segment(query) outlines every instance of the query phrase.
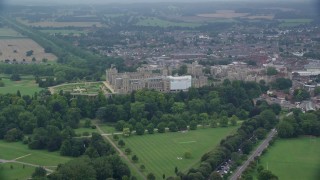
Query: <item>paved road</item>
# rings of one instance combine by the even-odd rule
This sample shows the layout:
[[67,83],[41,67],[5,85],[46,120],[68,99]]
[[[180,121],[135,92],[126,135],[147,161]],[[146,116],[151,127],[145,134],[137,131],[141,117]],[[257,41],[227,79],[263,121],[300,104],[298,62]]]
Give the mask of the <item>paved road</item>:
[[230,180],[236,180],[240,177],[243,172],[247,167],[251,161],[253,161],[256,156],[260,156],[262,151],[268,147],[269,143],[277,132],[275,129],[272,129],[270,133],[269,133],[267,137],[258,147],[254,152],[252,152],[247,161],[245,161],[242,165],[238,167],[231,177]]

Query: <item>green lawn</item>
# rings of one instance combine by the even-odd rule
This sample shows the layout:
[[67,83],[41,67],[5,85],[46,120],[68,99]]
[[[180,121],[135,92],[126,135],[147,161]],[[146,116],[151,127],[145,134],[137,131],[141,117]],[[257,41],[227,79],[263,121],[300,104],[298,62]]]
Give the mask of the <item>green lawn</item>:
[[280,19],[279,21],[282,23],[278,26],[283,27],[290,27],[297,26],[310,23],[312,22],[312,19]]
[[[204,153],[209,151],[213,149],[218,145],[221,139],[232,133],[237,127],[229,127],[227,128],[215,128],[199,129],[194,131],[190,131],[183,133],[179,132],[173,133],[168,132],[163,134],[158,133],[151,135],[147,134],[142,136],[135,135],[124,139],[126,145],[123,151],[126,147],[130,147],[132,151],[132,155],[135,154],[138,156],[139,160],[138,167],[142,164],[146,166],[145,174],[151,172],[155,174],[158,179],[162,179],[162,175],[164,174],[168,177],[174,175],[174,170],[176,165],[180,171],[185,171],[194,166],[197,165],[201,157]],[[189,159],[184,159],[182,155],[186,152],[191,152],[193,158]]]
[[320,138],[300,137],[302,138],[290,139],[283,139],[277,140],[273,146],[268,149],[268,152],[264,155],[261,158],[260,164],[272,171],[276,175],[282,180],[303,180],[301,179],[310,180],[315,180],[320,179]]
[[157,18],[149,17],[145,17],[145,18],[139,21],[136,25],[139,26],[156,26],[165,28],[170,27],[188,27],[192,28],[201,26],[201,24],[200,23],[196,23],[180,22],[175,22],[164,20]]
[[[8,143],[1,140],[0,143],[0,159],[11,160],[18,158],[19,158],[17,161],[43,166],[50,166],[50,167],[47,168],[54,170],[56,168],[51,166],[57,166],[58,164],[62,164],[72,159],[69,157],[64,157],[59,155],[59,152],[49,152],[46,150],[33,150],[29,149],[27,145],[25,145],[20,142]],[[32,171],[33,173],[33,168],[23,169],[24,168],[17,169],[18,173],[5,171],[4,173],[5,177],[7,176],[14,179],[26,179],[31,176]],[[16,167],[22,167],[22,165],[21,164],[13,163]],[[5,164],[5,167],[7,167],[7,164]],[[18,157],[23,157],[21,158]]]
[[0,92],[1,94],[12,93],[16,93],[19,89],[21,93],[23,95],[34,95],[35,92],[38,92],[42,90],[42,88],[39,88],[35,81],[33,77],[29,76],[21,76],[21,81],[12,81],[5,75],[0,75],[1,78],[2,76],[2,83],[3,81],[5,85],[4,87],[0,87]]
[[24,166],[24,168],[22,164],[11,163],[7,163],[5,164],[1,164],[0,167],[0,171],[3,173],[0,175],[0,179],[7,180],[24,180],[30,177],[32,176],[30,175],[34,172],[35,168],[36,167]]

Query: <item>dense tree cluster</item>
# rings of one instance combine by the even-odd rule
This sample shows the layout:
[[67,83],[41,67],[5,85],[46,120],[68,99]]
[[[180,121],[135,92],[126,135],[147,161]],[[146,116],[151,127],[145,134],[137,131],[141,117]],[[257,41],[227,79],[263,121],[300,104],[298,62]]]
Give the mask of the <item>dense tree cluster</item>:
[[283,118],[283,120],[279,123],[277,128],[279,137],[286,138],[297,137],[300,135],[307,135],[320,136],[320,111],[318,111],[303,113],[299,109],[295,109],[292,115]]
[[192,130],[196,129],[198,125],[215,127],[219,126],[224,127],[230,125],[236,125],[237,119],[247,119],[250,114],[254,109],[251,99],[257,97],[261,94],[261,89],[259,84],[252,82],[232,81],[234,82],[226,81],[223,86],[213,87],[206,87],[198,89],[192,88],[187,92],[183,92],[164,94],[160,92],[147,90],[143,90],[131,93],[132,94],[111,97],[101,104],[96,112],[96,117],[103,122],[116,122],[115,128],[119,131],[123,131],[124,128],[129,128],[131,131],[136,130],[137,135],[143,135],[146,129],[150,134],[154,133],[152,128],[157,128],[159,133],[164,133],[167,126],[170,132],[174,132],[188,129]]

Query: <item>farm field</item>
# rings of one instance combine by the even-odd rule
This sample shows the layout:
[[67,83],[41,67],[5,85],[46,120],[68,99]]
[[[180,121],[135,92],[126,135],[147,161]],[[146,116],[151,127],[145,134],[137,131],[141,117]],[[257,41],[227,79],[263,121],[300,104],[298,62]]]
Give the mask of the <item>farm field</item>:
[[[54,170],[58,164],[62,164],[72,159],[68,157],[63,157],[59,155],[59,152],[49,152],[46,150],[32,150],[28,149],[28,146],[23,144],[20,142],[9,143],[2,141],[0,141],[0,159],[11,160],[18,158],[17,161],[21,162],[30,163],[36,165],[44,166],[49,169]],[[25,169],[23,169],[21,164],[15,163],[11,163],[15,167],[13,171],[4,171],[4,177],[9,177],[13,179],[26,179],[31,176],[32,172],[34,171],[34,167],[25,166]],[[5,169],[6,168],[7,168],[9,164],[3,164]],[[22,168],[17,168],[20,167]]]
[[96,95],[101,91],[101,87],[105,87],[102,82],[88,82],[84,83],[76,83],[64,84],[52,87],[49,88],[52,94],[53,93],[59,93],[61,90],[65,92],[71,92],[69,93],[88,95]]
[[297,26],[310,23],[312,22],[312,19],[280,19],[278,20],[282,23],[278,26],[283,27],[288,27]]
[[19,33],[13,30],[14,29],[6,28],[0,28],[0,39],[16,38],[22,38],[23,36]]
[[268,152],[261,157],[260,164],[272,171],[276,175],[281,179],[286,180],[299,180],[304,179],[313,180],[320,179],[320,138],[306,137],[303,137],[295,139],[281,139],[277,140],[273,146],[268,149]]
[[[128,147],[132,150],[131,156],[129,158],[133,155],[137,155],[139,159],[137,166],[140,167],[141,164],[145,165],[146,169],[144,173],[147,174],[150,172],[154,173],[158,179],[162,179],[162,175],[164,174],[168,177],[174,175],[174,170],[176,166],[181,171],[185,171],[194,166],[198,164],[201,157],[204,153],[209,151],[219,144],[220,140],[233,132],[237,128],[235,125],[234,127],[222,128],[211,128],[203,129],[199,128],[194,131],[189,131],[184,133],[180,132],[171,133],[169,132],[163,134],[157,133],[152,135],[146,134],[142,136],[135,135],[124,139],[126,146],[122,150]],[[183,156],[185,152],[190,152],[193,157],[190,159],[185,159]]]
[[[18,39],[0,39],[0,61],[4,61],[8,59],[8,60],[13,61],[14,59],[18,62],[22,62],[23,58],[26,62],[32,62],[32,59],[35,58],[37,62],[41,62],[43,60],[41,59],[46,59],[50,61],[54,61],[58,58],[54,55],[50,53],[45,53],[44,48],[39,45],[34,41],[30,39],[26,38],[20,38]],[[27,52],[33,50],[33,54],[29,56],[27,56]]]
[[42,88],[38,87],[38,83],[37,85],[33,77],[29,76],[21,76],[21,81],[12,81],[5,75],[0,75],[1,79],[2,77],[2,81],[5,85],[4,87],[0,87],[0,93],[2,94],[11,93],[15,93],[19,90],[22,95],[34,95],[35,92],[38,92],[42,90]]
[[237,13],[233,10],[219,10],[214,13],[200,14],[199,14],[196,16],[209,18],[226,19],[230,19],[234,18],[243,17],[249,15],[249,13]]
[[99,22],[64,22],[46,21],[30,23],[26,21],[19,19],[20,22],[26,25],[36,27],[54,27],[58,28],[65,27],[90,27],[97,26],[95,27],[100,27],[103,25]]
[[175,22],[164,20],[158,18],[154,18],[146,17],[145,18],[139,21],[136,25],[139,26],[154,26],[166,28],[169,27],[190,27],[190,28],[202,26],[201,25],[200,23],[186,22]]
[[85,31],[76,30],[60,29],[47,29],[45,30],[39,30],[42,32],[50,34],[58,34],[67,35],[71,34],[76,35],[87,34],[87,32]]

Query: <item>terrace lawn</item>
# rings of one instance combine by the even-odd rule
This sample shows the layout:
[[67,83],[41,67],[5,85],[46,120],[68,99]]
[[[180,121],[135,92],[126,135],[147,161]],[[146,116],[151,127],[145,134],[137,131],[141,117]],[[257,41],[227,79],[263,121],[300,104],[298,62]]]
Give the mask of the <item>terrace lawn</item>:
[[148,26],[161,27],[165,28],[172,27],[188,27],[192,28],[201,26],[201,24],[197,23],[179,22],[175,22],[164,20],[157,18],[149,17],[145,17],[145,18],[139,21],[136,25],[139,26]]
[[100,87],[103,86],[104,86],[102,82],[88,82],[86,83],[78,83],[64,84],[52,87],[49,89],[53,90],[54,93],[57,93],[61,91],[61,90],[65,92],[75,93],[86,94],[97,94],[101,91]]
[[5,75],[0,75],[1,78],[2,76],[2,83],[3,81],[5,85],[4,87],[0,87],[0,93],[3,94],[11,93],[15,93],[19,90],[22,95],[34,95],[35,92],[38,92],[42,90],[42,88],[38,87],[38,83],[37,85],[33,77],[29,76],[21,76],[21,80],[19,81],[12,81]]
[[[234,126],[235,127],[221,128],[208,128],[204,129],[200,128],[196,130],[183,133],[181,132],[172,133],[168,132],[162,134],[156,133],[152,135],[146,134],[142,136],[135,135],[128,138],[124,138],[126,145],[122,150],[128,147],[133,151],[129,159],[134,154],[138,156],[139,160],[137,167],[140,167],[141,164],[145,165],[146,169],[143,173],[147,174],[151,172],[155,174],[158,179],[162,179],[162,175],[165,173],[166,177],[173,176],[175,167],[178,167],[179,171],[185,171],[198,164],[202,155],[207,152],[214,149],[219,144],[222,139],[233,132],[238,127]],[[191,152],[193,158],[189,159],[185,159],[183,156],[185,152]]]
[[261,158],[260,164],[272,171],[276,175],[281,179],[286,180],[300,180],[304,179],[309,180],[313,180],[320,179],[320,138],[308,137],[303,137],[295,139],[283,139],[277,140],[273,146],[268,149],[268,152],[264,155]]

